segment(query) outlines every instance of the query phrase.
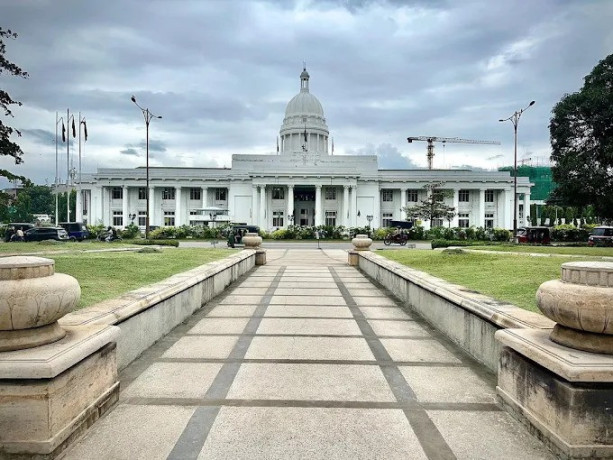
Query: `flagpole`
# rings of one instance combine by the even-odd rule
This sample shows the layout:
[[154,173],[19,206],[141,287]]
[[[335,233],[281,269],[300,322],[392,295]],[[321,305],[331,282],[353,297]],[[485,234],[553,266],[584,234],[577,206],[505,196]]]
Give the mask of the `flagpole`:
[[59,212],[58,195],[58,125],[59,121],[58,116],[58,111],[56,111],[55,135],[55,157],[56,155],[55,162],[55,225],[58,225]]
[[66,179],[67,209],[67,218],[66,222],[70,222],[70,193],[68,185],[69,185],[69,178],[70,172],[69,161],[70,155],[69,151],[70,139],[70,120],[69,109],[67,109],[67,138],[66,136],[67,144],[67,175]]

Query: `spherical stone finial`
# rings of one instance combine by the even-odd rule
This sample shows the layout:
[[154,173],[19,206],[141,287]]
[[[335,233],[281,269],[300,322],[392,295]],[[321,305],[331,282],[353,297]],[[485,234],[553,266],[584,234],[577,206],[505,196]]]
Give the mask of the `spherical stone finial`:
[[53,260],[36,257],[17,256],[0,258],[0,351],[8,351],[33,347],[50,343],[62,339],[67,333],[58,325],[57,320],[74,309],[80,298],[81,291],[78,281],[70,275],[55,273]]
[[372,239],[367,236],[369,235],[362,234],[358,234],[352,239],[352,243],[356,251],[368,251],[370,247],[372,244]]
[[613,354],[613,263],[607,262],[587,262],[583,261],[566,263],[562,265],[562,279],[549,281],[542,284],[537,291],[537,305],[544,315],[557,323],[550,336],[551,340],[562,345],[586,351],[609,354]]

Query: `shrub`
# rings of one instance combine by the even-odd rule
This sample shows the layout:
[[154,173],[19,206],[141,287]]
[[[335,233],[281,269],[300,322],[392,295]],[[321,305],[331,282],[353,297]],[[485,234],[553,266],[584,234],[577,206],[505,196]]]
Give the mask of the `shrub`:
[[88,225],[86,226],[89,232],[89,239],[96,239],[105,232],[107,227],[105,226],[101,223],[94,225]]
[[166,240],[160,239],[156,240],[146,239],[138,239],[140,240],[135,240],[131,242],[132,244],[141,245],[150,245],[169,246],[179,247],[179,242],[176,240]]
[[124,230],[120,232],[120,236],[124,239],[133,239],[137,237],[140,233],[139,227],[132,222],[128,226],[124,228]]
[[502,241],[500,242],[509,241],[511,238],[511,233],[509,230],[498,228],[496,228],[490,231],[490,239],[494,241]]

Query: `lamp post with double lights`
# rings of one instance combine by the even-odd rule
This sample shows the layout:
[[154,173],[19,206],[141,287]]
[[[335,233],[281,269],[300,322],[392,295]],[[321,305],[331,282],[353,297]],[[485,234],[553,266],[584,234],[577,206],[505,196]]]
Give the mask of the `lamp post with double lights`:
[[149,200],[150,202],[149,191],[149,127],[150,121],[154,118],[160,119],[163,117],[152,114],[148,108],[144,108],[139,105],[136,100],[135,96],[131,96],[131,100],[142,112],[145,121],[146,127],[146,211],[145,234],[145,238],[148,239],[150,225]]
[[370,238],[371,228],[371,222],[373,219],[373,215],[367,215],[366,218],[368,222],[368,229],[369,235],[368,235]]
[[513,234],[513,238],[517,238],[517,210],[518,206],[517,181],[517,154],[518,124],[521,116],[527,109],[535,104],[535,101],[533,100],[524,108],[520,110],[514,112],[512,115],[505,119],[500,119],[499,122],[511,121],[514,127],[514,195]]

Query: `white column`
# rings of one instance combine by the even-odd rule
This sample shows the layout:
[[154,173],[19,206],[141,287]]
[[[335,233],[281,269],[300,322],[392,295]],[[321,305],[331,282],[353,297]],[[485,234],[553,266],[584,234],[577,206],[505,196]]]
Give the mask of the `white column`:
[[129,211],[128,188],[127,184],[122,187],[122,210],[123,220],[122,218],[124,228],[128,226],[129,220],[129,216],[128,218]]
[[504,189],[504,209],[505,221],[504,228],[511,230],[513,229],[513,208],[514,204],[513,193],[513,189],[509,190]]
[[290,184],[290,185],[287,186],[287,214],[286,218],[287,220],[286,227],[294,224],[293,220],[289,220],[288,216],[294,216],[294,186]]
[[524,210],[523,223],[522,225],[526,226],[530,226],[531,224],[529,220],[528,222],[528,217],[530,214],[530,194],[526,193],[524,193]]
[[377,186],[376,198],[374,201],[373,219],[371,227],[372,229],[381,228],[381,190],[379,186]]
[[316,188],[315,205],[315,226],[319,226],[322,225],[321,218],[321,214],[322,206],[321,208],[322,196],[322,186],[320,185],[316,185],[315,188]]
[[202,187],[202,189],[201,194],[202,194],[201,198],[202,204],[202,208],[206,208],[208,204],[208,187]]
[[355,227],[357,226],[358,220],[357,212],[359,211],[357,207],[357,196],[358,188],[357,183],[356,185],[352,187],[352,194],[351,201],[352,205],[351,214],[351,218],[352,226]]
[[400,191],[400,196],[401,194],[400,201],[400,210],[401,208],[399,220],[405,220],[406,218],[406,214],[403,209],[407,206],[407,200],[406,202],[407,194],[407,188],[401,188]]
[[82,220],[82,191],[79,186],[76,190],[75,217],[75,222],[81,222]]
[[340,219],[344,226],[349,227],[350,225],[349,194],[349,187],[348,185],[344,185],[343,194],[343,219]]
[[485,189],[480,188],[482,189],[479,189],[479,194],[477,206],[477,212],[475,225],[478,227],[484,227],[484,220],[485,198]]
[[258,218],[257,207],[258,199],[257,201],[258,195],[258,189],[257,185],[252,185],[252,198],[251,217],[251,221],[250,223],[254,225],[258,225]]
[[260,185],[260,208],[259,210],[260,222],[259,227],[264,230],[268,227],[266,223],[268,218],[266,211],[266,185]]
[[182,219],[182,212],[181,214],[182,206],[182,202],[181,195],[182,188],[181,186],[177,186],[176,188],[175,186],[175,226],[180,226],[183,224]]
[[459,218],[458,214],[459,210],[459,189],[455,188],[457,189],[453,189],[453,202],[452,206],[454,207],[455,216],[453,218],[452,223],[452,227],[458,227],[459,225]]
[[149,211],[148,209],[149,217],[149,225],[157,225],[156,223],[155,214],[154,209],[155,211],[155,187],[151,186],[149,189]]

